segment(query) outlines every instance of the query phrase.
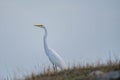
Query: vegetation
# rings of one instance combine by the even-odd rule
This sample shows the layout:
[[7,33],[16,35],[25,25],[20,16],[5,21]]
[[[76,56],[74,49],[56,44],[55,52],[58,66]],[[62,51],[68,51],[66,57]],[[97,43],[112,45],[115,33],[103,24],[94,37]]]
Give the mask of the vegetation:
[[33,73],[29,76],[25,77],[25,80],[95,80],[96,78],[97,77],[93,76],[88,75],[93,71],[99,70],[103,72],[117,71],[120,70],[120,61],[118,60],[114,61],[114,62],[110,60],[108,61],[106,62],[108,63],[102,64],[98,63],[97,65],[93,65],[87,64],[83,66],[75,66],[71,68],[69,68],[66,70],[54,72],[54,71],[48,68],[48,70],[47,68],[45,72],[44,70],[44,73],[37,74],[37,75]]

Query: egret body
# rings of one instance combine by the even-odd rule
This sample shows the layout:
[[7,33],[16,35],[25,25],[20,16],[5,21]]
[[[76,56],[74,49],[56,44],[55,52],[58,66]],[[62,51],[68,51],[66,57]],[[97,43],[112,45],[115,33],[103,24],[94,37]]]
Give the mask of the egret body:
[[58,67],[62,70],[67,68],[67,67],[64,61],[60,55],[52,49],[49,48],[47,44],[47,33],[48,35],[47,30],[45,26],[40,24],[37,24],[34,26],[38,27],[43,28],[45,32],[44,36],[43,37],[44,45],[44,49],[46,54],[53,65],[54,70],[57,70],[57,66]]

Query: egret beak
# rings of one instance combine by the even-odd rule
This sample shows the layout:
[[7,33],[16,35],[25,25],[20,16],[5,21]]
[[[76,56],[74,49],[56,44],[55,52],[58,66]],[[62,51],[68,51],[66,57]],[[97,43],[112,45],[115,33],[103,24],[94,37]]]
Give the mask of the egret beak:
[[42,28],[44,26],[41,24],[36,24],[33,26],[40,27]]

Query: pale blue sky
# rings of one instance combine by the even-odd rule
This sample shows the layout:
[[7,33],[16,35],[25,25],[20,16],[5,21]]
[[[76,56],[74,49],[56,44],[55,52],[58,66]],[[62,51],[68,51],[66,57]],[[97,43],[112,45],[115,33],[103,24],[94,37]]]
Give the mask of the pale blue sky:
[[72,65],[75,61],[76,65],[77,63],[82,64],[86,62],[95,62],[99,60],[104,63],[109,57],[109,52],[111,52],[111,55],[113,59],[116,55],[119,59],[120,57],[120,4],[120,0],[0,0],[0,76],[6,77],[7,76],[11,76],[15,74],[21,74],[23,75],[38,70],[38,72],[42,70],[43,66],[51,65],[51,64],[48,59],[44,52],[43,43],[42,36],[43,38],[43,30],[32,26],[36,23],[41,23],[45,25],[47,27],[48,31],[48,45],[59,53],[63,58],[66,62],[66,63]]

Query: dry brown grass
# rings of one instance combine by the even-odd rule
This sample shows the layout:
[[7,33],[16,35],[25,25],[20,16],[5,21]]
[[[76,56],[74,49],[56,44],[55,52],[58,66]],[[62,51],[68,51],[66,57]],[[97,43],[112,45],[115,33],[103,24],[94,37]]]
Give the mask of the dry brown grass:
[[87,64],[83,66],[74,66],[73,68],[69,68],[66,70],[55,72],[51,71],[53,70],[47,69],[47,71],[43,73],[41,73],[36,75],[33,73],[29,76],[25,77],[25,80],[95,80],[95,77],[93,77],[89,76],[89,73],[93,71],[98,70],[105,72],[120,70],[120,61],[118,60],[117,60],[113,62],[110,60],[105,64],[102,64],[98,63],[97,65],[93,65]]

